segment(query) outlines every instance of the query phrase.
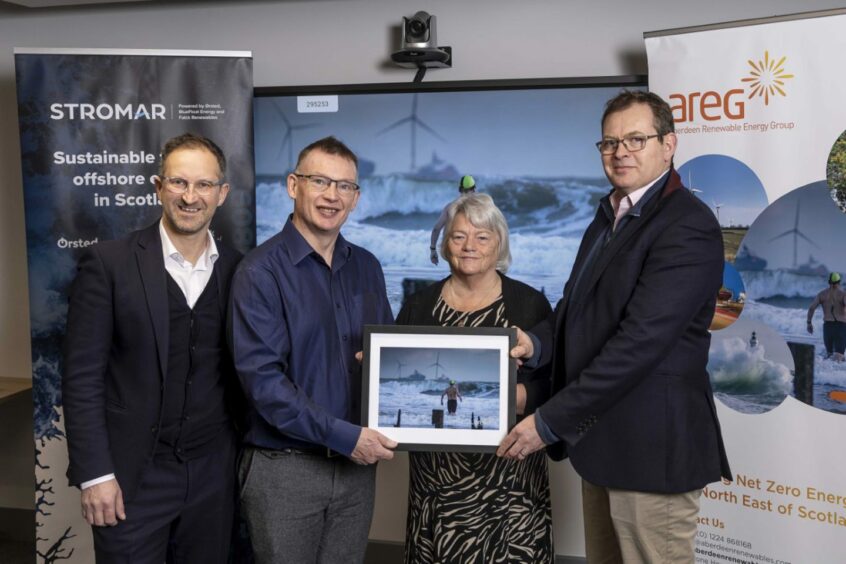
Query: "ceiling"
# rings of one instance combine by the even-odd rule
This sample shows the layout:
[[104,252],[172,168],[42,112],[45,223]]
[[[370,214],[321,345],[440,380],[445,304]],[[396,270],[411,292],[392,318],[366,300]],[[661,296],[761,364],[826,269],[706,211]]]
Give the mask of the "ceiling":
[[94,4],[111,4],[145,1],[150,0],[3,0],[0,4],[12,4],[29,8],[42,8],[64,6],[70,6]]

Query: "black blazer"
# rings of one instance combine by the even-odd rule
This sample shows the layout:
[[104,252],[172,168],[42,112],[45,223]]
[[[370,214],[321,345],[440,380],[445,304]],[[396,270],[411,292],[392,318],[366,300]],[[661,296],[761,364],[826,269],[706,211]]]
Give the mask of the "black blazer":
[[[690,491],[731,475],[706,367],[710,341],[709,326],[714,313],[716,297],[721,286],[724,260],[721,232],[713,213],[681,184],[678,174],[672,169],[661,191],[645,204],[640,217],[632,217],[624,229],[612,238],[580,286],[580,296],[572,295],[574,278],[569,280],[552,316],[532,330],[542,343],[541,362],[553,364],[553,397],[538,409],[544,421],[564,441],[550,447],[550,455],[557,460],[568,454],[576,471],[589,482],[599,486],[645,492],[676,493]],[[601,208],[584,235],[572,272],[579,272],[594,241],[610,223]]]
[[[79,261],[77,274],[70,293],[62,382],[63,405],[69,455],[68,479],[73,486],[110,473],[115,474],[126,500],[133,497],[145,465],[151,458],[156,445],[166,383],[169,337],[169,316],[166,274],[158,222],[119,240],[103,242],[86,249]],[[217,280],[220,311],[225,321],[230,281],[241,254],[218,243],[219,258],[214,263],[213,275]],[[231,362],[227,362],[226,380],[237,390],[237,379]]]
[[[525,329],[533,326],[550,315],[552,311],[548,300],[542,293],[524,283],[508,277],[498,272],[502,282],[502,294],[508,321],[514,326]],[[437,325],[432,312],[447,278],[428,286],[409,297],[396,318],[396,324],[407,325]],[[543,366],[533,370],[522,368],[518,371],[517,382],[525,385],[527,393],[525,414],[531,413],[548,398],[550,393],[549,366]]]

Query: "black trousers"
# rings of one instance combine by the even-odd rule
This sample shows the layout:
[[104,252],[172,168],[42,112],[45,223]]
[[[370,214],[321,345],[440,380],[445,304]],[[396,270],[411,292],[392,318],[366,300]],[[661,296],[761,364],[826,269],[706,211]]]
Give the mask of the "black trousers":
[[235,506],[235,465],[236,447],[234,439],[226,438],[219,449],[197,458],[182,462],[175,459],[156,457],[150,462],[144,472],[135,498],[125,504],[126,519],[113,527],[93,527],[96,564],[195,564],[223,564],[227,563]]
[[838,321],[825,321],[823,325],[823,337],[826,351],[829,356],[833,353],[838,353],[843,354],[846,349],[846,322]]

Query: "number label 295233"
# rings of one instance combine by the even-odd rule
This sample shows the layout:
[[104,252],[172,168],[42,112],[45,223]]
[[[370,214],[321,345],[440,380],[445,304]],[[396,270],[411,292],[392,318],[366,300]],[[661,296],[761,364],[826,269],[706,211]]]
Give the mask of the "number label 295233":
[[301,96],[297,97],[297,107],[298,113],[316,113],[337,112],[339,107],[337,95],[322,95],[320,96]]

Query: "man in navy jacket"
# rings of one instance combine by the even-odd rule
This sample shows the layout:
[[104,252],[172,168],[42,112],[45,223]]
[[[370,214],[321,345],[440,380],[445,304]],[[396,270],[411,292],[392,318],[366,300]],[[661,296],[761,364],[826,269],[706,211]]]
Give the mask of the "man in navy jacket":
[[226,562],[235,503],[235,439],[231,401],[238,397],[237,381],[225,341],[225,319],[229,285],[241,255],[214,240],[208,228],[216,209],[223,204],[230,187],[223,181],[227,163],[219,147],[206,138],[186,133],[167,142],[155,188],[162,203],[162,219],[122,239],[100,243],[83,252],[70,296],[62,382],[64,412],[68,442],[70,483],[81,488],[82,515],[93,528],[96,558],[98,563]]
[[520,337],[513,354],[532,363],[553,363],[553,397],[503,439],[498,454],[519,459],[547,444],[552,458],[568,457],[583,480],[583,504],[588,562],[692,562],[700,493],[705,484],[731,477],[706,367],[710,340],[709,327],[722,279],[723,251],[720,228],[712,212],[683,186],[671,163],[677,144],[670,107],[658,95],[642,92],[623,92],[607,103],[602,122],[602,140],[597,143],[612,192],[601,200],[596,216],[584,235],[569,281],[551,318]]

